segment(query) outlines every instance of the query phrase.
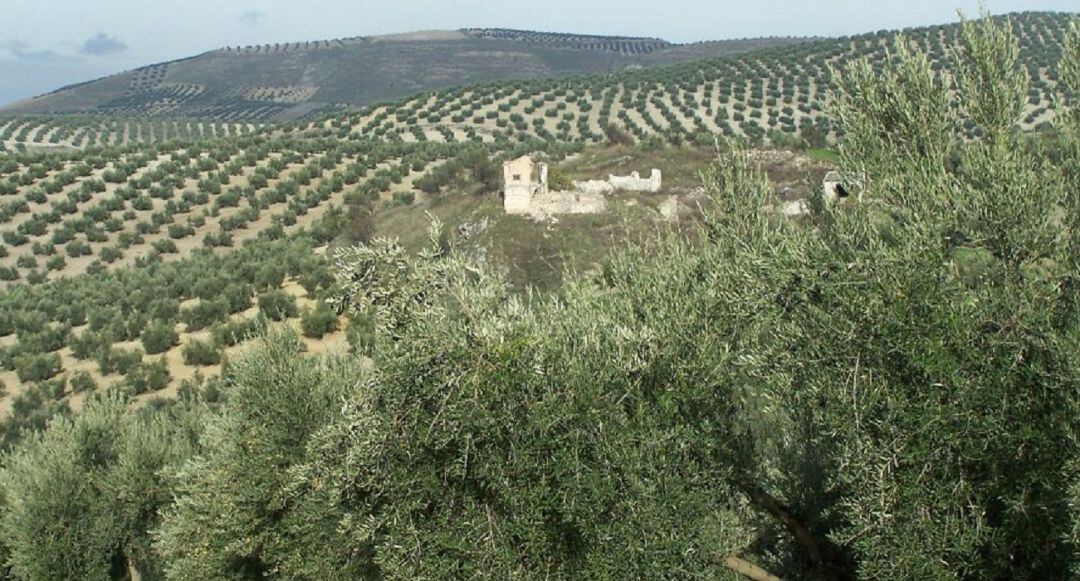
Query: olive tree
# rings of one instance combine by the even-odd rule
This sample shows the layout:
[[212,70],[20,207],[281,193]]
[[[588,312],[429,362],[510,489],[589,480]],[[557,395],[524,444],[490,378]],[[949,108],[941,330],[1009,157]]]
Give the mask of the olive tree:
[[[201,452],[176,470],[176,502],[164,512],[164,521],[157,533],[155,546],[160,553],[169,579],[250,578],[285,574],[280,563],[294,553],[297,537],[314,544],[321,536],[337,534],[325,528],[326,518],[309,522],[295,517],[292,509],[293,493],[288,487],[291,467],[302,459],[309,436],[329,421],[340,408],[343,395],[358,381],[360,370],[355,361],[342,358],[300,357],[301,344],[295,335],[278,332],[267,337],[229,365],[230,388],[225,392],[226,400],[219,413],[210,420],[200,440]],[[315,553],[306,556],[313,562],[322,558]]]
[[83,411],[74,417],[60,416],[49,423],[47,431],[29,436],[6,457],[0,476],[3,493],[0,506],[0,527],[12,574],[21,579],[98,579],[123,577],[131,570],[145,575],[160,574],[161,558],[153,552],[148,532],[157,525],[159,508],[172,500],[164,468],[191,454],[193,439],[201,424],[199,407],[180,406],[155,413],[134,414],[126,411],[126,402],[115,394],[99,398],[91,397]]

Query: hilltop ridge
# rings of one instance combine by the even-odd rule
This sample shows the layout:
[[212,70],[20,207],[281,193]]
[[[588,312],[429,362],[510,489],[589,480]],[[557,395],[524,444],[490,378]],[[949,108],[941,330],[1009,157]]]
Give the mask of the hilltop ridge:
[[472,28],[459,30],[434,30],[318,41],[225,47],[187,58],[153,64],[100,79],[77,84],[0,108],[4,114],[101,114],[113,116],[181,117],[223,121],[283,121],[307,117],[316,112],[362,106],[471,83],[606,73],[805,42],[797,38],[740,39],[681,46],[661,39],[555,33],[493,28]]

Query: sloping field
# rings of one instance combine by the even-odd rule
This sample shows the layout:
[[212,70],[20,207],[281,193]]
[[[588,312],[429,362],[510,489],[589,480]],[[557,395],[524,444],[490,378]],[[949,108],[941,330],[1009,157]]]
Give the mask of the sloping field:
[[58,114],[89,113],[119,116],[185,117],[230,122],[250,122],[297,119],[317,111],[360,106],[435,90],[479,82],[616,72],[632,67],[650,66],[803,41],[783,38],[704,43],[685,48],[657,39],[590,36],[493,29],[473,29],[460,31],[435,31],[313,42],[225,48],[186,59],[153,65],[69,87],[1,109],[8,114]]

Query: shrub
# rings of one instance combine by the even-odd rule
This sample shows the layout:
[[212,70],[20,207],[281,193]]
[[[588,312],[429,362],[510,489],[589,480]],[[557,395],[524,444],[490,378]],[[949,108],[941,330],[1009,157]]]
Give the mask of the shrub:
[[233,346],[243,341],[262,333],[266,325],[266,320],[264,315],[261,314],[254,319],[242,319],[235,321],[231,321],[215,326],[212,332],[215,344],[227,346]]
[[407,206],[412,205],[415,201],[415,193],[411,191],[407,191],[403,192],[395,192],[392,197],[392,205],[401,206]]
[[210,366],[215,365],[221,362],[221,350],[212,343],[195,339],[184,344],[182,348],[182,354],[185,364],[193,366]]
[[73,354],[77,359],[86,360],[95,358],[103,349],[112,343],[102,334],[89,330],[84,330],[77,335],[72,334],[68,340],[68,345],[72,350]]
[[161,254],[174,254],[178,252],[178,248],[174,241],[166,238],[155,241],[151,246],[157,252]]
[[99,251],[99,259],[105,263],[110,264],[119,259],[122,255],[122,251],[114,246],[106,246]]
[[324,303],[321,302],[313,309],[306,310],[301,319],[301,325],[304,336],[317,339],[321,338],[326,334],[336,330],[338,321],[337,314],[328,308]]
[[129,395],[137,395],[154,391],[158,391],[167,387],[170,381],[170,376],[167,364],[163,357],[148,363],[143,363],[134,367],[126,376],[123,386]]
[[158,354],[167,351],[178,343],[179,337],[172,325],[164,322],[157,322],[149,325],[144,329],[141,335],[141,341],[145,351],[148,354]]
[[225,287],[221,294],[228,304],[228,312],[231,314],[242,312],[251,307],[252,299],[252,292],[246,285],[234,283],[231,283]]
[[91,254],[92,250],[88,244],[82,241],[74,240],[76,241],[69,242],[65,247],[65,251],[68,256],[74,258]]
[[274,290],[263,294],[258,297],[258,304],[261,312],[273,321],[282,321],[297,315],[297,308],[295,298],[290,294],[282,290]]
[[88,372],[80,371],[73,374],[68,381],[68,385],[73,393],[78,393],[94,391],[97,387],[96,383]]
[[142,363],[143,354],[141,350],[137,349],[125,349],[113,346],[109,346],[101,351],[96,358],[100,371],[102,375],[109,375],[113,374],[126,375]]
[[14,358],[15,370],[20,381],[27,382],[38,382],[50,379],[59,373],[63,367],[59,353],[21,355]]
[[208,327],[219,321],[225,319],[229,313],[229,302],[223,297],[211,300],[201,300],[197,305],[182,309],[180,313],[180,318],[187,326],[187,331],[197,331]]

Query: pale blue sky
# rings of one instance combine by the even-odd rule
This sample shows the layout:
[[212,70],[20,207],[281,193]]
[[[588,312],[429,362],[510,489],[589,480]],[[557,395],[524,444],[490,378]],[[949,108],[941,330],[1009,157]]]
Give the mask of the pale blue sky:
[[[979,0],[666,0],[654,3],[637,0],[540,0],[532,3],[509,0],[395,0],[391,2],[361,0],[0,0],[0,104],[153,62],[189,56],[222,46],[326,39],[427,29],[454,29],[466,27],[504,27],[551,31],[660,37],[675,42],[763,36],[838,36],[878,30],[952,22],[959,7],[971,15],[978,11]],[[1025,10],[1080,11],[1080,0],[986,0],[982,3],[994,14]]]

